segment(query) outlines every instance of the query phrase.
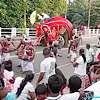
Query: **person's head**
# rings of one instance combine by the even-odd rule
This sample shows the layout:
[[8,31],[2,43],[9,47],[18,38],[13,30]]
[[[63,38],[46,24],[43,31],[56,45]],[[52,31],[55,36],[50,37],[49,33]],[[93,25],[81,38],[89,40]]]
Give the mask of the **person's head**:
[[35,95],[36,93],[37,100],[42,100],[46,99],[47,95],[47,86],[44,84],[40,84],[36,87],[35,91]]
[[26,75],[24,79],[22,81],[16,93],[16,96],[19,97],[19,96],[27,83],[27,82],[31,82],[33,80],[34,76],[34,75],[30,70]]
[[59,75],[53,74],[55,75],[50,76],[48,80],[48,88],[49,92],[55,94],[59,93],[62,87],[62,79]]
[[33,71],[29,71],[26,75],[24,79],[25,81],[30,82],[32,81],[34,77],[34,73],[31,72]]
[[58,47],[58,45],[56,44],[54,44],[54,47]]
[[86,44],[86,48],[89,49],[90,49],[90,44]]
[[58,47],[59,43],[59,41],[55,41],[53,45],[55,46],[53,47]]
[[51,47],[53,42],[51,40],[50,42],[49,40],[49,44]]
[[82,47],[79,51],[79,55],[85,54],[84,53],[84,49]]
[[79,92],[78,91],[81,87],[82,82],[80,78],[81,77],[76,76],[78,75],[74,75],[70,77],[69,80],[69,85],[68,85],[70,89],[71,94],[72,93],[75,92]]
[[[66,85],[67,84],[67,80],[64,75],[60,69],[55,67],[57,69],[55,71],[57,75],[59,75],[62,79],[62,85]],[[55,64],[55,66],[56,66],[56,65]]]
[[9,71],[12,71],[12,61],[10,60],[6,61],[4,63],[4,68]]
[[82,57],[84,61],[85,64],[86,60],[86,58],[83,47],[82,49],[79,50],[79,55],[82,56]]
[[44,47],[43,52],[44,57],[49,57],[51,54],[51,52],[49,48],[45,48]]

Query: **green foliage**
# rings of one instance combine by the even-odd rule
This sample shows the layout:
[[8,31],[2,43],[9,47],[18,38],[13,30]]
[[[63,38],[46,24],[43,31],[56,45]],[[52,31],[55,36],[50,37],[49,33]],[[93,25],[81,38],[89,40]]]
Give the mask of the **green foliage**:
[[91,25],[96,25],[100,24],[100,0],[98,0],[94,1],[96,0],[92,1],[92,4],[91,9],[92,7],[91,12]]
[[74,0],[74,2],[70,5],[69,6],[68,12],[67,15],[68,19],[73,23],[74,27],[76,27],[77,28],[79,24],[83,24],[87,23],[88,18],[87,14],[88,16],[88,6],[86,4],[85,0]]
[[[69,7],[67,15],[68,18],[73,24],[76,28],[81,24],[83,24],[87,25],[88,23],[88,15],[89,7],[88,0],[74,0],[73,4],[72,2],[71,5],[69,5],[68,9]],[[94,25],[94,26],[100,23],[99,19],[100,21],[100,0],[91,0],[91,14],[90,19],[91,17],[90,24],[90,25]]]
[[65,0],[0,0],[0,27],[24,27],[24,19],[25,9],[26,11],[26,19],[27,27],[31,27],[30,20],[29,21],[30,15],[35,9],[39,14],[43,12],[49,14],[51,16],[62,15],[66,13],[67,8]]

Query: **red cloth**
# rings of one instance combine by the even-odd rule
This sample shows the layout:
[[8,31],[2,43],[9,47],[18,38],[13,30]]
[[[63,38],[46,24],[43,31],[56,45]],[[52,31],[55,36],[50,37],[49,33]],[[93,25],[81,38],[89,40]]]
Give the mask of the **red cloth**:
[[100,62],[100,52],[97,57],[97,58]]
[[34,52],[35,54],[34,50],[33,45],[29,43],[30,44],[26,44],[24,43],[23,45],[22,43],[18,49],[18,55],[19,59],[25,60],[26,59],[30,61],[34,59]]

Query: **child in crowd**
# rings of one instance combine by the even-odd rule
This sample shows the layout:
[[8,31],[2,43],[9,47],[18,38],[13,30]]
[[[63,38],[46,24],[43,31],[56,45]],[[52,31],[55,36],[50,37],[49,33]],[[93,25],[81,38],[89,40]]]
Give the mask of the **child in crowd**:
[[47,86],[44,84],[40,84],[36,87],[35,91],[36,97],[37,99],[35,100],[45,100],[47,96]]
[[70,56],[72,65],[76,60],[77,58],[76,50],[72,47],[70,51]]
[[0,65],[0,100],[4,100],[3,99],[5,100],[5,98],[7,95],[11,90],[11,88],[10,87],[6,87],[4,81],[3,77],[4,79],[3,71],[4,73],[4,71],[1,64]]
[[57,69],[57,65],[56,63],[55,70],[56,75],[60,76],[62,79],[62,85],[61,90],[61,94],[65,94],[69,92],[69,90],[67,84],[67,80],[62,72],[58,67]]
[[12,69],[12,61],[10,60],[6,61],[4,63],[4,69],[5,67],[4,72],[4,77],[5,85],[8,86],[8,85],[12,87],[10,88],[13,88],[13,85],[15,80],[14,73]]

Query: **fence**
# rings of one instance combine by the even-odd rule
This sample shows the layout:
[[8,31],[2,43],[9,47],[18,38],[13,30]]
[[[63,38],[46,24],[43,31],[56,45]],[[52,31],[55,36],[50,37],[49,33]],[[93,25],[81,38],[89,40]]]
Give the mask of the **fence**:
[[[16,37],[20,36],[20,34],[24,32],[24,29],[26,31],[27,35],[33,38],[34,40],[35,36],[35,30],[36,32],[35,28],[25,28],[27,29],[21,28],[1,28],[0,26],[0,37],[4,35],[10,35],[12,37]],[[100,36],[100,29],[84,29],[86,30],[82,31],[82,35],[83,37],[87,37]],[[77,35],[78,31],[77,28],[76,30],[75,28],[74,30]]]
[[0,28],[0,37],[6,35],[10,35],[12,37],[19,37],[21,33],[26,32],[27,34],[27,36],[29,36],[33,38],[35,38],[35,30],[36,32],[35,28],[25,28],[27,29],[23,28]]
[[[82,31],[80,32],[82,32],[82,36],[85,37],[89,37],[89,38],[93,37],[97,37],[100,36],[100,29],[86,29]],[[74,30],[77,35],[78,31],[77,28],[76,30],[75,28]]]

